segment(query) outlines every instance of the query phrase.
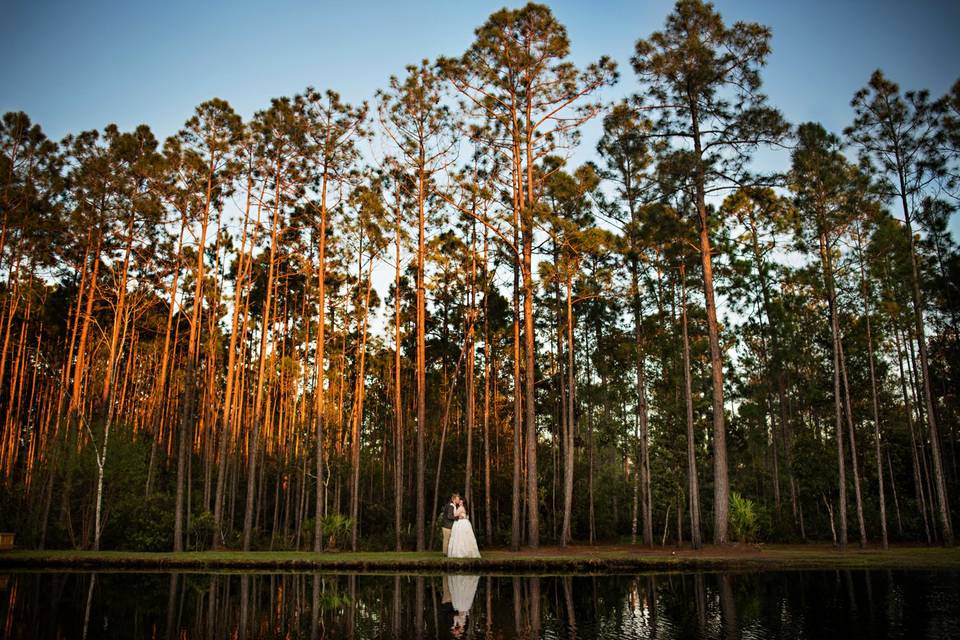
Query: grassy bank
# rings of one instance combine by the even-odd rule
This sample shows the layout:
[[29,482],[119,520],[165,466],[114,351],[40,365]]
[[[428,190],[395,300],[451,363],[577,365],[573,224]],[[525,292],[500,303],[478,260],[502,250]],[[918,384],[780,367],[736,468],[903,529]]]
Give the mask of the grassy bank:
[[400,571],[565,572],[620,572],[686,570],[726,570],[743,571],[797,569],[960,569],[960,548],[940,548],[897,546],[885,551],[878,548],[852,548],[842,553],[826,545],[710,546],[700,550],[650,548],[627,546],[575,546],[564,549],[552,547],[514,552],[497,549],[484,551],[482,559],[447,559],[438,552],[340,552],[336,553],[216,551],[169,553],[55,550],[42,551],[22,550],[0,552],[0,569],[118,569],[161,570],[171,569],[210,570],[240,569],[251,570],[315,570],[371,572]]

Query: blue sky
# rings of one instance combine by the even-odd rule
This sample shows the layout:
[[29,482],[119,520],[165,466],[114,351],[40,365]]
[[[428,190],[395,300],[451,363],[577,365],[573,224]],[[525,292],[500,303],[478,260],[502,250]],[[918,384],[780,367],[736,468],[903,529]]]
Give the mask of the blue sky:
[[[161,138],[175,132],[201,101],[216,96],[226,99],[246,118],[268,104],[271,97],[294,94],[309,85],[335,89],[351,102],[370,98],[391,76],[423,58],[460,54],[472,40],[473,30],[503,1],[339,2],[284,0],[257,3],[209,1],[183,2],[4,0],[0,34],[0,55],[6,64],[0,91],[0,111],[24,110],[54,138],[114,122],[124,129],[147,122]],[[960,75],[960,1],[843,0],[794,2],[747,0],[715,2],[726,21],[755,20],[773,28],[773,52],[764,75],[765,91],[791,122],[817,120],[837,132],[852,119],[848,101],[876,67],[906,88],[929,88],[934,95],[943,94]],[[631,93],[637,86],[628,62],[635,41],[660,28],[673,3],[665,0],[627,1],[599,0],[548,2],[571,36],[573,59],[582,64],[607,53],[621,64],[621,82],[604,96],[611,99]],[[583,154],[591,152],[600,128],[594,124],[585,130]],[[960,222],[951,224],[955,235],[960,237]]]

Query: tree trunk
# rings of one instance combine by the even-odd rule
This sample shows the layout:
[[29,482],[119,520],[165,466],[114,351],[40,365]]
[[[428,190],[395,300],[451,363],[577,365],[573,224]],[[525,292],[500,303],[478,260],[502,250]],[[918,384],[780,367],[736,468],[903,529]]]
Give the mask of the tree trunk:
[[[475,340],[473,331],[468,331],[467,340],[465,389],[466,393],[465,421],[466,437],[466,454],[464,492],[467,504],[470,509],[474,509],[472,489],[473,461],[473,435],[475,423],[476,408],[475,387]],[[468,323],[472,328],[476,315],[476,284],[475,280],[476,270],[475,264],[476,248],[476,225],[474,217],[470,269],[470,288],[468,294]]]
[[[520,364],[521,341],[520,336],[520,271],[519,257],[516,257],[513,267],[513,379],[514,386],[513,393],[514,406],[513,419],[513,451],[511,519],[511,551],[519,551],[521,534],[520,500],[521,496],[521,414],[522,408]],[[514,194],[514,246],[519,246],[518,237],[519,229],[518,208]]]
[[491,378],[495,369],[492,365],[493,349],[490,338],[489,321],[489,292],[488,255],[488,231],[485,225],[484,230],[483,259],[484,313],[484,402],[483,428],[484,448],[484,510],[485,524],[484,531],[487,545],[493,545],[493,534],[491,500],[490,427],[490,406]]
[[914,312],[914,323],[920,354],[920,368],[922,376],[922,386],[925,402],[934,474],[934,486],[936,491],[938,512],[944,546],[953,546],[953,534],[948,495],[944,475],[939,435],[934,402],[931,386],[925,332],[923,304],[920,289],[920,280],[914,236],[902,176],[901,177],[901,198],[907,234],[908,233],[911,261],[911,289]]
[[222,526],[223,512],[223,501],[226,479],[226,460],[229,443],[231,439],[234,396],[238,373],[236,369],[238,334],[240,315],[244,306],[241,302],[244,296],[246,279],[250,261],[246,254],[247,233],[252,191],[252,172],[247,178],[247,191],[241,242],[238,259],[233,311],[231,321],[231,333],[228,351],[225,392],[223,406],[223,431],[221,437],[218,460],[219,461],[214,499],[214,528],[212,545],[214,549],[220,548],[224,541]]
[[888,549],[888,539],[886,509],[883,474],[883,461],[881,453],[880,421],[879,416],[872,332],[871,316],[869,292],[864,263],[862,245],[862,235],[858,225],[857,236],[857,244],[861,285],[861,294],[864,300],[866,323],[866,328],[873,418],[874,424],[875,449],[878,483],[878,492],[880,513],[882,549]]
[[[594,484],[594,435],[593,412],[593,402],[589,402],[587,411],[588,463],[588,509],[589,543],[594,544],[596,537]],[[592,374],[589,357],[587,358],[586,381],[587,393],[592,383]],[[589,332],[584,328],[584,338],[585,353],[590,353]]]
[[529,230],[524,230],[523,255],[523,284],[524,344],[525,366],[524,376],[525,388],[525,416],[527,492],[528,546],[532,549],[539,548],[539,493],[537,463],[537,449],[538,441],[535,410],[535,329],[533,313],[532,251],[533,237],[532,220],[529,220]]
[[416,551],[424,551],[425,501],[424,481],[425,467],[424,436],[426,428],[426,405],[425,306],[425,276],[424,272],[425,248],[425,177],[422,165],[418,175],[418,230],[416,316],[416,350],[417,412],[416,455],[417,490],[416,521]]
[[401,272],[401,241],[403,220],[401,202],[401,191],[399,183],[396,187],[395,264],[395,275],[394,286],[395,290],[394,309],[395,320],[394,327],[394,407],[394,505],[395,547],[396,551],[402,551],[402,514],[403,492],[402,482],[403,476],[403,449],[404,445],[402,417],[403,409],[401,391]]
[[[357,551],[357,539],[359,522],[360,464],[361,435],[365,393],[365,369],[369,303],[372,289],[372,271],[375,255],[371,253],[368,267],[366,292],[363,299],[362,316],[362,322],[358,322],[359,343],[359,364],[357,376],[351,434],[351,461],[352,471],[351,494],[351,518],[352,522],[351,547],[353,551]],[[358,288],[362,283],[362,270],[358,274]],[[359,257],[362,261],[362,252]]]
[[[777,332],[773,330],[772,307],[769,285],[766,272],[766,265],[760,247],[756,216],[751,208],[748,222],[750,229],[752,250],[760,284],[767,331],[769,329],[774,361],[777,363],[774,371],[771,366],[766,343],[767,339],[761,323],[761,351],[763,370],[766,375],[772,375],[776,378],[781,432],[784,436],[785,447],[788,451],[787,456],[788,473],[791,492],[791,504],[794,517],[796,520],[796,500],[793,474],[786,434],[787,430],[783,370],[782,357]],[[769,392],[764,389],[764,403],[765,413],[770,415],[772,436],[773,472],[775,504],[778,520],[780,516],[781,504],[780,475],[777,442],[777,434],[776,423],[769,405]]]
[[728,468],[724,409],[723,364],[719,341],[719,328],[714,291],[712,264],[712,249],[710,237],[708,214],[705,201],[705,182],[697,107],[693,105],[692,119],[694,150],[696,161],[696,203],[699,221],[699,241],[703,273],[705,302],[711,363],[714,466],[714,544],[723,544],[727,542],[729,511],[729,497]]
[[269,255],[268,276],[261,328],[259,362],[252,428],[249,438],[249,457],[243,537],[243,551],[250,551],[254,518],[254,508],[257,456],[261,426],[264,419],[264,388],[267,374],[266,369],[267,351],[271,333],[271,314],[274,303],[275,261],[279,220],[282,196],[282,184],[280,170],[280,158],[278,153],[275,170],[275,180],[276,188]]
[[913,418],[913,410],[911,404],[911,399],[903,366],[903,356],[899,338],[900,332],[894,322],[894,341],[896,349],[900,383],[910,437],[911,455],[915,492],[918,505],[924,526],[927,544],[931,544],[932,540],[920,468]]
[[124,252],[124,258],[121,265],[121,271],[120,282],[117,289],[117,300],[114,312],[114,318],[108,352],[108,357],[104,373],[104,379],[101,397],[101,403],[106,403],[111,392],[111,384],[114,374],[114,365],[118,356],[117,351],[121,323],[119,319],[123,316],[125,302],[130,260],[133,247],[134,233],[134,216],[131,212],[127,227],[127,240]]
[[[832,263],[828,250],[825,233],[821,232],[819,236],[820,253],[830,315],[833,358],[833,377],[835,416],[835,433],[837,446],[839,499],[839,513],[840,525],[839,548],[842,551],[846,549],[847,541],[847,519],[846,514],[847,508],[843,427],[842,422],[842,402],[840,384],[840,371],[839,324],[837,314],[833,280]],[[833,526],[831,511],[831,527]]]
[[566,423],[563,427],[564,484],[563,522],[561,536],[561,546],[565,547],[572,539],[571,525],[573,494],[574,472],[575,410],[575,378],[572,285],[572,274],[568,274],[566,280],[566,302],[567,380],[568,389],[566,396],[567,407],[565,413]]
[[855,500],[860,538],[860,547],[865,548],[867,541],[865,523],[863,513],[862,497],[859,474],[859,465],[857,453],[855,432],[852,415],[852,404],[850,400],[849,385],[846,367],[846,361],[841,337],[838,341],[839,351],[839,357],[843,386],[845,411],[850,443],[851,465],[853,475],[855,494]]
[[[648,407],[646,394],[645,355],[642,342],[642,304],[639,287],[639,267],[635,257],[631,262],[631,285],[633,293],[634,335],[636,354],[637,416],[640,430],[639,439],[640,448],[638,464],[643,518],[643,541],[646,546],[653,546],[653,528],[651,478],[649,456],[649,424]],[[634,542],[636,536],[633,530]]]
[[699,492],[693,412],[688,326],[685,266],[682,262],[680,268],[681,292],[681,309],[683,344],[684,390],[686,413],[687,443],[688,486],[691,529],[691,541],[693,549],[698,549],[702,547],[701,536]]
[[181,224],[175,263],[169,291],[168,314],[165,332],[163,350],[161,356],[161,364],[159,381],[156,387],[157,400],[156,413],[153,423],[154,429],[145,490],[145,494],[148,498],[152,494],[157,443],[161,440],[162,418],[165,412],[165,404],[168,398],[168,388],[167,381],[170,360],[176,358],[171,356],[170,343],[177,298],[184,235],[186,227],[186,217],[181,218]]
[[324,433],[326,408],[325,401],[325,318],[326,302],[325,295],[327,202],[328,169],[325,163],[321,185],[320,224],[318,235],[318,263],[317,286],[318,321],[316,341],[315,368],[314,410],[316,447],[315,454],[315,512],[313,552],[320,552],[322,548],[322,519],[325,514],[323,498],[324,490],[323,480],[324,474]]
[[532,275],[532,254],[535,234],[534,219],[537,191],[534,180],[534,121],[532,113],[534,95],[528,83],[525,102],[526,204],[521,210],[521,228],[523,261],[522,268],[523,286],[524,344],[525,366],[524,376],[525,386],[525,405],[526,435],[528,546],[533,549],[539,548],[539,497],[537,455],[538,438],[535,407],[535,326],[533,312],[534,291]]
[[209,160],[204,207],[201,212],[201,230],[197,248],[197,262],[195,273],[194,305],[188,340],[188,350],[184,380],[184,388],[179,435],[176,496],[174,530],[174,551],[183,551],[183,530],[184,508],[191,509],[190,503],[184,504],[184,484],[190,481],[187,477],[187,458],[192,452],[192,438],[194,414],[194,404],[196,400],[196,377],[195,373],[201,320],[202,315],[206,238],[209,222],[209,211],[212,193],[212,183],[216,161],[216,155],[211,153]]
[[886,452],[887,465],[894,502],[898,528],[898,533],[901,537],[903,534],[903,528],[899,503],[892,463],[889,452],[889,447],[887,447]]

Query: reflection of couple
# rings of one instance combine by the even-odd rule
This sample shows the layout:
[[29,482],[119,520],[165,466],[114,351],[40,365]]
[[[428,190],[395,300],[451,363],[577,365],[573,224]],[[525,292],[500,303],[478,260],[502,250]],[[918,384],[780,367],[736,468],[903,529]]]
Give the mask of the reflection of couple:
[[443,589],[442,602],[447,613],[450,617],[451,632],[454,637],[459,637],[465,633],[469,613],[478,585],[480,577],[467,575],[443,575],[442,580]]
[[467,515],[465,504],[458,494],[454,493],[451,497],[450,503],[444,507],[442,528],[443,540],[443,554],[451,558],[479,558],[480,554],[474,532]]

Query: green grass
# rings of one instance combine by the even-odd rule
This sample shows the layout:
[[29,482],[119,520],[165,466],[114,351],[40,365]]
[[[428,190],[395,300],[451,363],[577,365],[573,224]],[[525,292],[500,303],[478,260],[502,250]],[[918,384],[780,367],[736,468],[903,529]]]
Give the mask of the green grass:
[[885,551],[878,548],[859,549],[855,547],[841,553],[828,546],[816,545],[771,546],[739,545],[705,548],[699,551],[620,545],[616,546],[575,546],[564,550],[554,547],[514,552],[496,549],[484,551],[482,559],[449,559],[436,552],[310,552],[224,551],[161,553],[114,551],[20,550],[0,552],[0,568],[41,569],[113,569],[312,570],[377,572],[396,571],[571,572],[617,572],[691,570],[724,570],[741,571],[844,568],[851,569],[960,569],[960,548],[942,548],[897,546]]

